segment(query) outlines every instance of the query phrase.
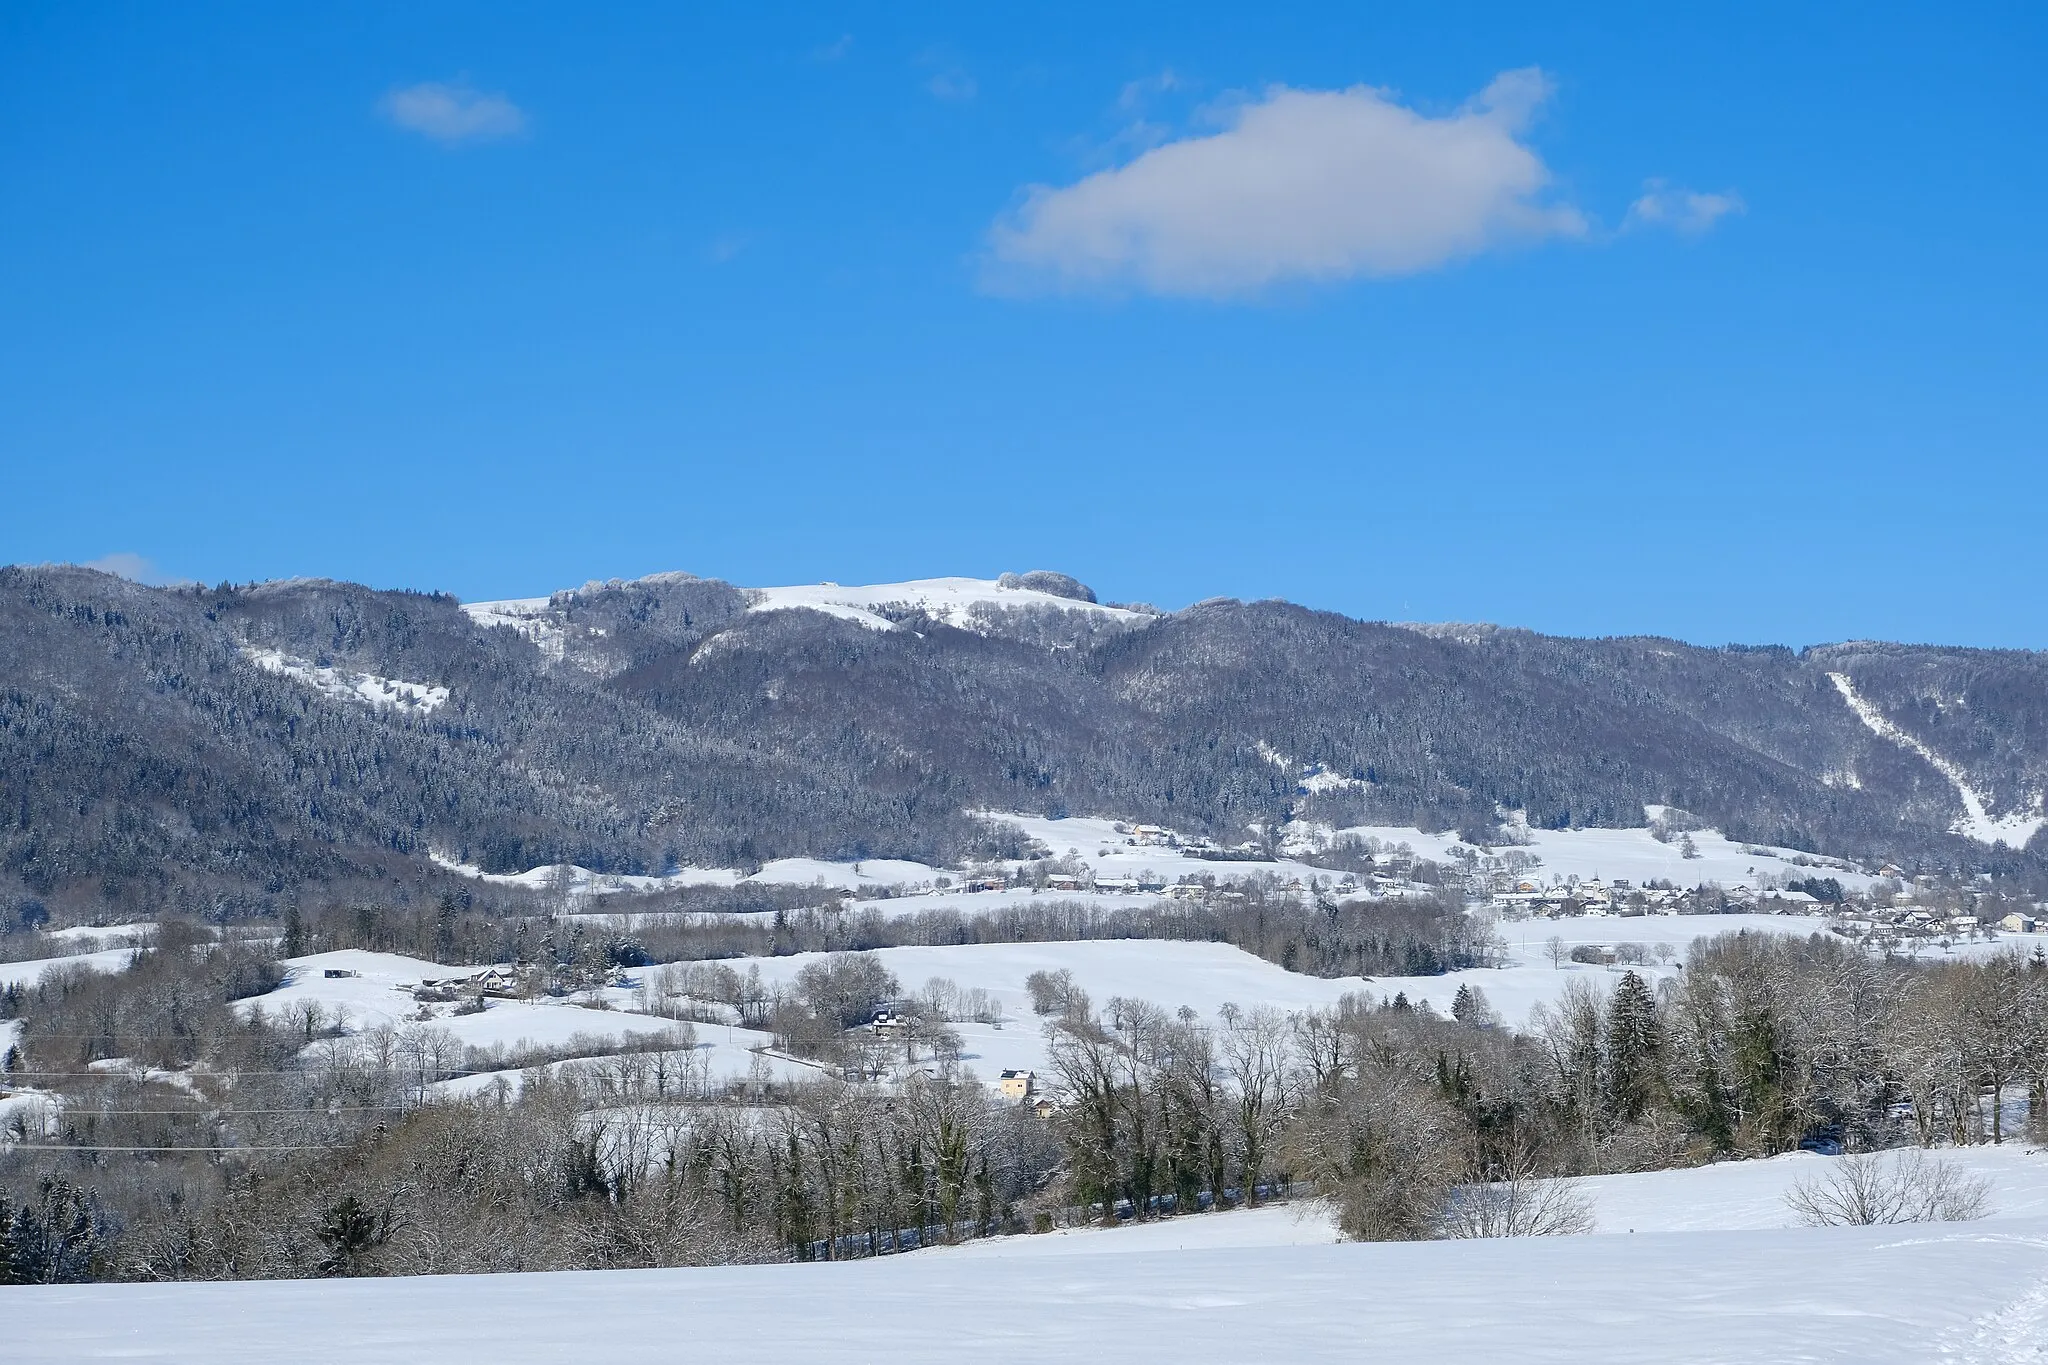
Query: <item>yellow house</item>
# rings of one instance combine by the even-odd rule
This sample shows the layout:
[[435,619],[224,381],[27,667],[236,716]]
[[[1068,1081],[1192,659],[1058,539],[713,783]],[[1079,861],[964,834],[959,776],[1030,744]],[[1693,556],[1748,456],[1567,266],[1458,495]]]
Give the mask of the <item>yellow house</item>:
[[1033,1071],[1012,1069],[1002,1071],[998,1082],[999,1093],[1006,1099],[1014,1101],[1022,1101],[1030,1097],[1036,1090],[1036,1077]]

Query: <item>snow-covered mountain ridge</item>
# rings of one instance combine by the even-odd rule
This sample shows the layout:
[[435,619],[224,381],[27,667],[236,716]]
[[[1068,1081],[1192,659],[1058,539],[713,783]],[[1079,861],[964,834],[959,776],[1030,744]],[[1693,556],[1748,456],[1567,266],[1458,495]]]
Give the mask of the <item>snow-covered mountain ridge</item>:
[[682,573],[592,583],[541,597],[479,602],[321,581],[157,590],[78,568],[0,569],[0,671],[23,723],[0,726],[0,770],[22,776],[0,843],[13,894],[107,909],[96,867],[138,868],[277,910],[295,888],[453,877],[434,852],[500,879],[568,863],[608,878],[660,878],[666,871],[890,860],[942,869],[1022,854],[1017,832],[972,811],[1157,824],[1231,848],[1272,831],[1289,842],[1382,828],[1492,842],[1507,811],[1534,833],[1642,829],[1645,806],[1671,808],[1675,829],[1718,829],[1728,841],[1928,872],[2039,866],[2048,772],[2048,659],[2041,654],[1863,643],[1806,649],[1708,649],[1664,639],[1576,640],[1511,629],[1422,631],[1269,601],[1209,600],[1171,613],[1104,603],[1075,579],[1053,574],[748,588]]

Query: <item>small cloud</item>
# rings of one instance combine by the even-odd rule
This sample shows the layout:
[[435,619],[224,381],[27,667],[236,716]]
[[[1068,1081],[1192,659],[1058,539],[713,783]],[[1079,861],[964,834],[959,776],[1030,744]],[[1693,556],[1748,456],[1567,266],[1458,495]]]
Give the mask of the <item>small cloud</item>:
[[393,123],[450,146],[512,137],[526,129],[526,115],[504,95],[481,92],[461,81],[452,83],[426,82],[389,92],[380,103],[381,110]]
[[1704,193],[1667,186],[1662,180],[1653,180],[1646,183],[1645,193],[1630,205],[1622,224],[1623,231],[1639,228],[1664,228],[1688,235],[1698,235],[1707,231],[1722,217],[1747,211],[1741,196],[1732,190],[1718,193]]
[[853,37],[849,32],[829,43],[819,45],[811,50],[810,56],[813,61],[824,63],[832,63],[842,60],[849,55],[854,41]]
[[936,98],[951,102],[961,102],[972,100],[978,94],[978,85],[973,76],[957,68],[950,68],[933,74],[925,83],[926,90]]
[[745,236],[737,234],[723,234],[712,239],[704,248],[704,260],[714,264],[723,264],[731,261],[740,255],[749,244]]
[[179,586],[193,583],[191,579],[165,573],[149,559],[132,552],[114,552],[83,563],[82,567],[106,573],[148,586]]
[[1138,289],[1161,295],[1241,297],[1280,283],[1407,275],[1512,243],[1588,235],[1587,221],[1575,207],[1546,198],[1552,175],[1523,135],[1552,88],[1541,70],[1506,71],[1462,107],[1437,117],[1419,113],[1371,86],[1325,91],[1276,86],[1221,111],[1221,131],[1172,140],[1066,187],[1035,186],[991,231],[989,284],[1001,288],[1047,284],[1066,289]]
[[1134,112],[1140,110],[1155,97],[1183,88],[1185,83],[1170,67],[1154,75],[1140,78],[1126,83],[1119,95],[1117,106],[1121,111]]

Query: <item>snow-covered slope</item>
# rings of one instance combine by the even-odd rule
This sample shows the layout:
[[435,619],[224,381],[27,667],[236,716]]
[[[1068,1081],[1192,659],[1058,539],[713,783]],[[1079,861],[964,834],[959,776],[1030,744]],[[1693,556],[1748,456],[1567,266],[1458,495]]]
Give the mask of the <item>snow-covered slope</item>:
[[900,608],[921,609],[935,619],[966,630],[977,627],[973,608],[984,604],[998,609],[1041,608],[1089,613],[1133,625],[1150,620],[1145,614],[1021,587],[1008,587],[995,580],[949,577],[859,586],[845,586],[833,583],[749,589],[750,610],[759,612],[801,608],[816,610],[880,630],[897,628],[879,609]]
[[35,981],[47,970],[60,966],[83,966],[99,972],[115,972],[124,970],[133,959],[138,950],[133,948],[114,948],[67,956],[0,963],[0,988],[15,984],[26,985]]
[[260,669],[296,680],[325,695],[414,714],[428,714],[446,703],[450,695],[448,687],[386,678],[371,674],[318,665],[274,650],[246,648],[246,657]]
[[1494,1241],[1182,1248],[1155,1235],[1109,1250],[1119,1234],[1065,1241],[1099,1254],[992,1257],[927,1254],[839,1264],[398,1279],[21,1287],[7,1291],[7,1359],[26,1365],[100,1361],[300,1362],[304,1365],[537,1365],[596,1354],[630,1360],[984,1362],[1114,1359],[1136,1364],[1277,1361],[1554,1362],[1585,1365],[1968,1361],[1989,1365],[2038,1360],[2048,1335],[2048,1219],[1972,1225],[1658,1234]]
[[471,620],[484,627],[510,627],[529,640],[552,662],[560,662],[565,655],[566,637],[560,621],[550,612],[550,597],[465,603],[461,609]]
[[[418,1006],[406,988],[425,979],[471,975],[475,967],[450,967],[411,957],[357,950],[342,950],[286,960],[290,977],[278,990],[236,1002],[236,1009],[245,1014],[259,1009],[274,1017],[302,1002],[319,1003],[330,1023],[341,1018],[352,1031],[382,1024],[401,1025],[417,1014]],[[560,1046],[578,1035],[615,1039],[671,1033],[674,1026],[666,1019],[614,1009],[591,1010],[565,1001],[490,999],[482,1014],[456,1015],[443,1005],[432,1022],[467,1045]],[[349,976],[327,977],[328,969],[353,973]]]
[[1966,814],[1955,823],[1955,832],[1990,846],[2001,842],[2014,849],[2023,849],[2048,818],[2017,811],[2001,816],[1991,816],[1983,795],[1972,788],[1962,767],[1936,753],[1931,747],[1894,724],[1856,690],[1847,673],[1829,672],[1828,677],[1856,716],[1874,733],[1913,752],[1939,771],[1955,788]]
[[[1774,885],[1810,877],[1832,877],[1850,891],[1867,889],[1876,879],[1834,860],[1793,849],[1741,844],[1710,828],[1690,832],[1694,856],[1688,857],[1680,841],[1660,842],[1647,826],[1623,829],[1591,828],[1558,830],[1523,828],[1516,832],[1524,844],[1494,848],[1496,855],[1518,851],[1539,860],[1531,870],[1541,884],[1566,879],[1627,880],[1637,886],[1665,880],[1685,889],[1709,882],[1731,889],[1742,886],[1760,890],[1768,877]],[[1390,849],[1405,844],[1418,856],[1450,865],[1461,842],[1453,832],[1430,834],[1410,828],[1362,826],[1331,832],[1360,839],[1376,839]]]
[[600,873],[576,864],[546,865],[518,873],[493,874],[439,852],[430,852],[430,857],[441,868],[488,883],[540,890],[559,889],[578,898],[618,892],[646,892],[705,885],[729,887],[744,881],[768,884],[835,887],[848,890],[871,886],[901,886],[928,883],[940,874],[938,869],[908,860],[880,859],[837,863],[808,858],[772,859],[750,876],[733,869],[687,867],[660,876]]

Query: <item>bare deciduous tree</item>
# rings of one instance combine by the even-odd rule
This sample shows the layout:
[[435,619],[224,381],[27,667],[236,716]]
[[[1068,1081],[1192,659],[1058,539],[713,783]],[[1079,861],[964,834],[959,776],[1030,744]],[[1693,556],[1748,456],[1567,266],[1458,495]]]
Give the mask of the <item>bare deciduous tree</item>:
[[1785,1200],[1803,1223],[1813,1226],[1890,1224],[1916,1222],[1974,1221],[1990,1213],[1989,1180],[1970,1174],[1952,1162],[1928,1156],[1914,1147],[1886,1153],[1846,1157],[1833,1161],[1824,1174],[1797,1182]]

